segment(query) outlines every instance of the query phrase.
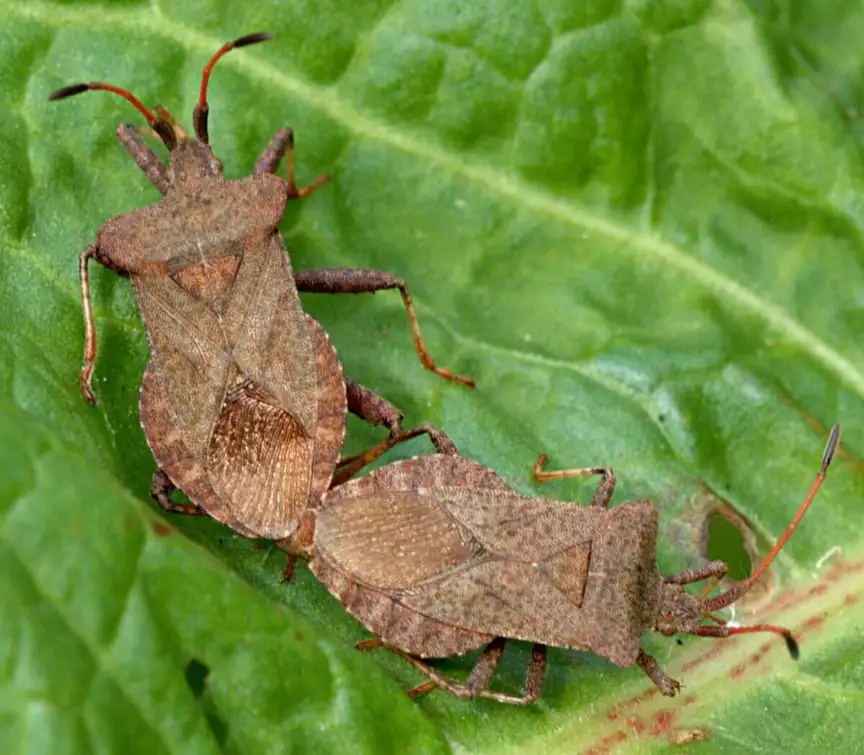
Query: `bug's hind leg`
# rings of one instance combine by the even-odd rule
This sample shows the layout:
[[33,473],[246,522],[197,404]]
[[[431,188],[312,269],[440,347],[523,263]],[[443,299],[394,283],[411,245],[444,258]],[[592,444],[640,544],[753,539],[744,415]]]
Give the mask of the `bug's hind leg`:
[[497,638],[488,645],[479,658],[464,684],[450,679],[440,674],[421,660],[411,655],[394,650],[413,665],[417,670],[429,677],[431,681],[422,684],[409,691],[409,696],[416,697],[428,692],[435,687],[439,687],[460,699],[472,699],[480,697],[499,702],[524,706],[533,703],[540,695],[546,669],[546,645],[535,644],[532,651],[532,658],[527,671],[526,680],[522,695],[511,695],[489,690],[488,686],[497,669],[506,642],[506,638]]
[[383,271],[359,268],[321,268],[306,270],[294,270],[294,276],[297,289],[302,292],[334,294],[339,293],[349,294],[374,293],[381,291],[398,289],[401,295],[403,306],[407,314],[414,347],[422,365],[427,369],[445,379],[461,383],[473,388],[475,384],[473,378],[457,374],[436,364],[425,345],[420,329],[416,312],[405,280]]
[[549,456],[542,452],[532,470],[532,475],[535,481],[542,483],[557,480],[563,480],[576,477],[584,477],[597,475],[603,477],[591,499],[591,505],[607,508],[614,493],[616,482],[614,472],[611,468],[599,467],[590,467],[562,470],[554,470],[548,471],[543,468]]
[[164,471],[160,469],[154,475],[150,488],[151,495],[157,502],[163,510],[174,513],[195,516],[205,516],[208,514],[197,506],[193,504],[179,504],[173,501],[171,497],[176,488]]

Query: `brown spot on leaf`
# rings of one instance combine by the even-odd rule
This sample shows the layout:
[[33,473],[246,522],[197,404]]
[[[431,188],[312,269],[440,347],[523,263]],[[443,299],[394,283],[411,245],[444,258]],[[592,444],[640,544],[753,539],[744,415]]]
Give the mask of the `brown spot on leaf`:
[[757,665],[771,649],[774,645],[770,642],[764,642],[757,651],[750,656],[749,661],[751,665]]
[[632,729],[638,734],[643,733],[647,729],[647,725],[645,723],[640,717],[636,716],[630,716],[627,720],[627,725]]
[[654,719],[654,725],[651,731],[652,735],[656,736],[670,731],[674,722],[676,714],[672,709],[667,709],[657,713]]
[[622,743],[627,740],[628,736],[624,731],[617,731],[601,740],[595,745],[584,751],[582,755],[608,755],[612,752],[612,748],[617,744]]
[[708,661],[712,660],[719,656],[723,651],[724,646],[722,642],[715,642],[709,649],[692,659],[684,663],[682,667],[682,672],[686,673]]
[[693,728],[689,729],[677,729],[670,732],[669,737],[670,743],[678,746],[691,743],[697,741],[703,741],[707,739],[708,731],[704,728]]
[[171,534],[172,530],[169,526],[162,522],[156,521],[151,521],[151,527],[156,536],[161,537],[165,537]]
[[806,619],[799,634],[809,633],[821,627],[825,621],[824,615],[815,615]]
[[640,705],[658,694],[659,690],[652,686],[642,693],[615,705],[607,714],[607,719],[611,721],[616,721],[624,711]]

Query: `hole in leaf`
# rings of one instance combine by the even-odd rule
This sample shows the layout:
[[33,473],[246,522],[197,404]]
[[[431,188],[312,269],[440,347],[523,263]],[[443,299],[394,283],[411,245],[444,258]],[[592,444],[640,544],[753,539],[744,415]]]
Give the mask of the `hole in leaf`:
[[745,579],[750,575],[752,568],[751,559],[746,546],[744,536],[739,528],[725,516],[718,511],[708,516],[706,524],[706,544],[707,556],[709,560],[719,560],[725,562],[729,568],[728,579],[735,581]]
[[204,693],[207,677],[210,671],[208,667],[196,659],[192,659],[186,666],[185,677],[188,685],[197,699],[200,699]]
[[225,720],[219,715],[218,710],[209,694],[207,694],[207,679],[210,673],[209,667],[197,659],[192,659],[186,666],[185,674],[186,682],[200,704],[208,724],[220,749],[224,752],[228,737],[228,726]]
[[[757,536],[750,521],[728,503],[712,493],[695,503],[691,511],[694,537],[700,554],[705,561],[721,561],[728,566],[728,574],[717,587],[721,590],[726,589],[733,583],[748,577],[770,547],[761,536]],[[769,568],[749,591],[735,603],[733,610],[742,609],[746,612],[754,611],[767,602],[775,592],[777,584],[773,570]]]

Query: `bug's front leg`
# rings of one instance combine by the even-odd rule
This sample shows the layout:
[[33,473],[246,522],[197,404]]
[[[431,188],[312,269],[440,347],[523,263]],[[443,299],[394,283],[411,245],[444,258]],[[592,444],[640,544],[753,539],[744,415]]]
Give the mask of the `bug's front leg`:
[[93,392],[91,383],[97,352],[97,340],[90,292],[89,261],[94,259],[104,266],[120,275],[126,275],[125,271],[113,265],[110,259],[103,255],[99,246],[95,244],[90,244],[79,254],[79,273],[84,324],[84,345],[83,364],[80,375],[80,385],[83,396],[91,405],[96,406],[98,402]]
[[129,124],[120,124],[117,129],[117,136],[120,142],[134,160],[136,164],[150,181],[163,195],[167,193],[169,186],[167,175],[167,168],[153,150],[143,142],[139,135],[139,130],[136,126]]
[[80,384],[83,397],[92,405],[96,406],[98,402],[92,390],[91,384],[97,350],[97,343],[94,319],[90,294],[90,285],[88,263],[90,259],[99,257],[99,247],[91,244],[86,247],[79,257],[79,272],[84,322],[84,345],[83,364],[80,376]]
[[721,561],[712,561],[704,564],[699,567],[666,577],[662,580],[668,584],[675,584],[684,585],[705,580],[710,579],[715,583],[724,578],[728,572],[728,568],[727,564]]
[[400,291],[405,309],[408,316],[414,345],[419,358],[424,367],[445,379],[462,383],[470,387],[475,387],[475,381],[470,377],[457,374],[445,368],[437,366],[426,347],[421,334],[417,317],[405,280],[396,277],[388,273],[372,269],[336,268],[294,271],[295,283],[298,291],[313,293],[374,293],[378,291],[396,289]]
[[673,697],[677,694],[681,686],[679,682],[669,677],[657,663],[655,659],[641,649],[636,661],[646,674],[657,687],[664,696]]
[[298,188],[295,181],[294,135],[292,129],[282,129],[276,132],[255,164],[253,174],[269,173],[276,174],[282,157],[286,156],[286,178],[289,198],[302,198],[312,193],[316,188],[330,179],[329,174],[323,174],[317,178],[310,184]]

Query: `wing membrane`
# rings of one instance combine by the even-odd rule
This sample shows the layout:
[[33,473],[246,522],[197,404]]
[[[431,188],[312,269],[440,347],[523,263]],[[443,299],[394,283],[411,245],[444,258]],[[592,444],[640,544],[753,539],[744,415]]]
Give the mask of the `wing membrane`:
[[313,441],[292,415],[274,404],[254,383],[246,382],[230,392],[222,408],[207,451],[206,466],[215,490],[227,503],[231,513],[259,536],[273,539],[286,537],[294,531],[299,510],[305,505],[312,472]]
[[386,491],[379,494],[343,499],[340,503],[324,508],[318,515],[316,527],[316,546],[325,559],[336,564],[358,582],[381,590],[403,590],[474,562],[483,555],[481,550],[466,531],[433,498],[414,491]]

